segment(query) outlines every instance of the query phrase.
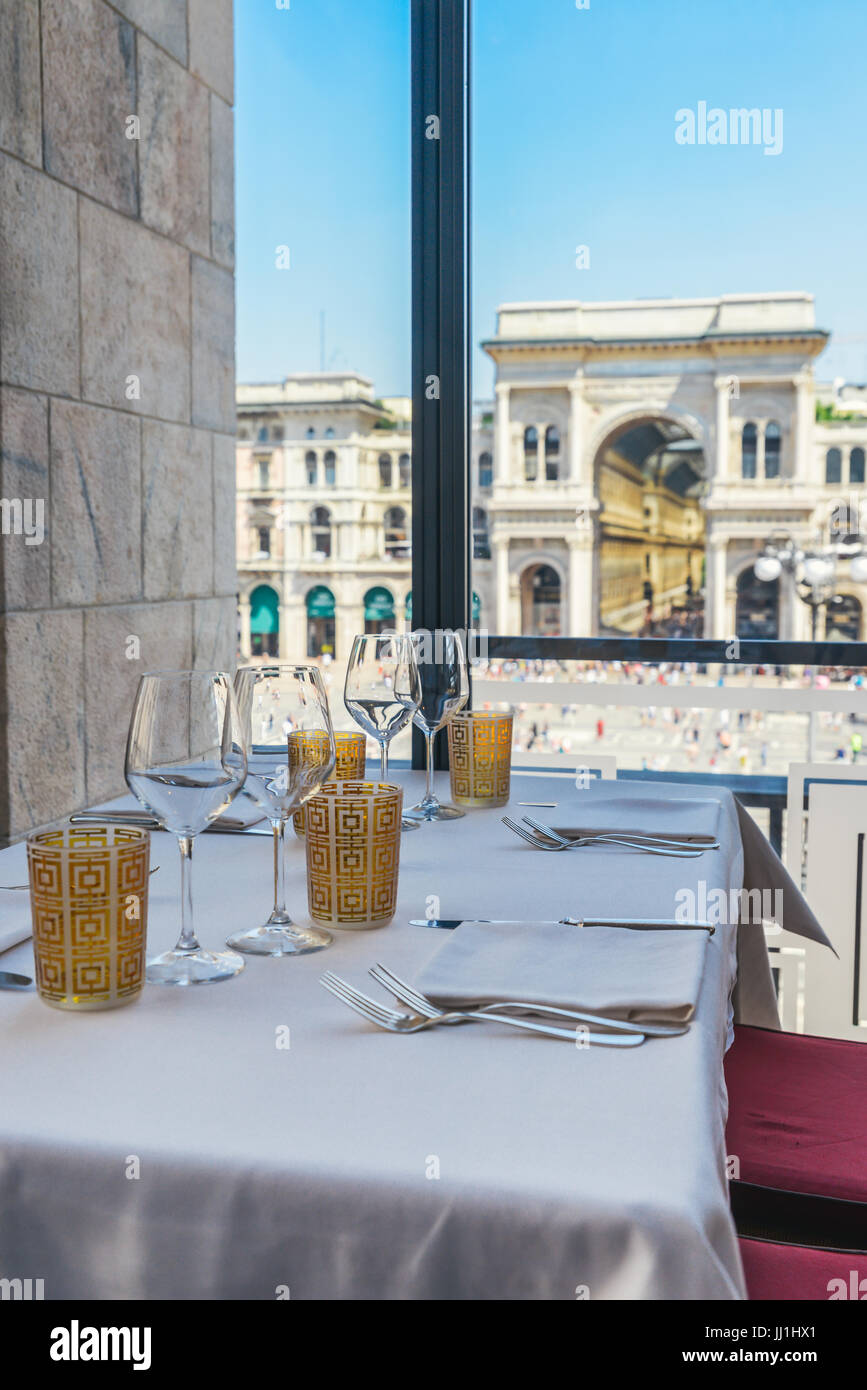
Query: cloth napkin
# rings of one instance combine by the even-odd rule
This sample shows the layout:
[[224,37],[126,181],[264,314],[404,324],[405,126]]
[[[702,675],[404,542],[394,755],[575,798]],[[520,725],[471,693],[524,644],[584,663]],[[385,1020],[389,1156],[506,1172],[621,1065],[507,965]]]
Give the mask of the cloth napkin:
[[573,822],[567,826],[557,825],[552,827],[567,838],[590,833],[625,831],[663,838],[673,836],[686,837],[698,844],[716,839],[721,803],[715,798],[695,798],[609,797],[588,795],[580,793]]
[[439,1007],[459,1009],[510,1001],[567,1008],[609,1016],[619,1020],[653,1023],[688,1022],[695,1013],[710,934],[692,929],[641,931],[603,926],[578,927],[553,922],[463,923],[449,934],[449,938],[416,979],[417,987]]
[[0,892],[0,954],[21,943],[32,935],[32,925],[29,893],[25,891],[7,892]]

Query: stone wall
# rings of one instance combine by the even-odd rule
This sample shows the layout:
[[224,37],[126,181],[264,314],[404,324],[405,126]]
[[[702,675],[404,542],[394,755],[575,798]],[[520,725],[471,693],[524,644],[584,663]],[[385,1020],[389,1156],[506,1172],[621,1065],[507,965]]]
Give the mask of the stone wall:
[[7,839],[124,789],[123,756],[131,701],[141,671],[160,667],[233,667],[236,643],[234,520],[233,0],[0,0],[0,552],[0,838]]

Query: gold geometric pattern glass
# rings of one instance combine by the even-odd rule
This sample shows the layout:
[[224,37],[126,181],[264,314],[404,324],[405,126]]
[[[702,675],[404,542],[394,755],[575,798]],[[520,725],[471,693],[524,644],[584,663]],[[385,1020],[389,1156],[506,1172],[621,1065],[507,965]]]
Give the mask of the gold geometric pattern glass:
[[94,1010],[111,1008],[134,1000],[143,989],[150,843],[148,831],[130,827],[92,825],[84,827],[68,827],[31,834],[27,842],[37,988],[43,1000],[54,1007],[71,1010]]
[[342,928],[366,929],[385,925],[393,917],[396,907],[401,833],[402,789],[392,784],[354,780],[325,783],[318,794],[307,803],[306,850],[309,912],[316,922]]
[[503,806],[509,801],[513,718],[513,711],[504,712],[486,711],[458,712],[448,724],[448,740],[452,798],[455,803],[478,808]]
[[[363,732],[334,732],[336,757],[334,772],[329,780],[364,779],[366,762],[366,738]],[[328,751],[326,735],[317,731],[307,732],[291,732],[288,737],[289,763],[291,767],[300,759],[303,750],[309,762],[325,760]],[[301,807],[293,816],[293,827],[299,838],[305,834],[305,808]]]

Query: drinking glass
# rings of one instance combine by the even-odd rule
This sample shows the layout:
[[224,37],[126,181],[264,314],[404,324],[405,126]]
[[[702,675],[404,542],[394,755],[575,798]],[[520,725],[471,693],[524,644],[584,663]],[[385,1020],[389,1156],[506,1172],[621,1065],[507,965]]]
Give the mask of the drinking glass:
[[[407,633],[358,634],[354,640],[347,668],[344,691],[344,701],[347,709],[357,724],[378,741],[380,748],[380,781],[388,781],[388,751],[391,740],[410,722],[421,699],[420,678],[413,645]],[[418,822],[403,817],[402,828],[406,830],[418,828]]]
[[418,822],[450,820],[464,816],[464,811],[453,805],[439,802],[433,793],[433,745],[436,734],[468,701],[469,685],[466,657],[460,634],[447,630],[434,633],[422,631],[410,635],[420,677],[421,699],[412,719],[423,732],[426,742],[426,788],[422,801],[405,813],[405,817]]
[[243,958],[230,950],[211,951],[201,946],[194,932],[191,875],[193,838],[224,813],[245,782],[247,763],[243,735],[231,677],[219,671],[160,671],[145,673],[140,680],[132,713],[126,749],[125,774],[129,788],[141,803],[178,837],[181,857],[181,927],[176,947],[148,961],[146,977],[152,983],[186,986],[231,978],[244,968]]
[[294,955],[320,950],[332,941],[330,934],[321,929],[294,923],[285,906],[286,826],[296,810],[309,800],[332,774],[335,766],[335,741],[326,695],[319,670],[315,666],[280,664],[241,668],[236,677],[236,691],[246,738],[248,770],[245,794],[255,801],[271,822],[274,841],[274,907],[265,924],[235,933],[226,944],[244,953],[273,956]]

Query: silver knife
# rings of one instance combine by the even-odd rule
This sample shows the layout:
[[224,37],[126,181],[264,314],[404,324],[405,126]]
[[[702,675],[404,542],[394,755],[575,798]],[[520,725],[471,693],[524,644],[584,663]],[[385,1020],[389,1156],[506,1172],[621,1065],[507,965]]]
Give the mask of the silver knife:
[[[154,831],[162,831],[166,828],[162,821],[144,811],[120,809],[103,811],[85,811],[74,813],[69,817],[70,823],[75,825],[82,824],[101,823],[127,825]],[[249,832],[271,835],[271,827],[262,828],[262,823],[265,819],[264,815],[260,815],[259,819],[247,822],[231,817],[222,816],[206,827],[205,833],[220,833],[241,834]]]
[[30,987],[33,982],[32,978],[25,975],[4,971],[0,971],[0,988],[11,989],[22,989]]
[[[572,917],[558,919],[558,924],[572,925],[580,927],[593,926],[605,926],[641,930],[650,930],[703,929],[713,936],[716,926],[707,922],[682,922],[671,919],[630,919],[589,916],[580,919]],[[492,924],[508,924],[516,919],[451,919],[434,918],[430,919],[410,919],[409,925],[451,930],[456,928],[464,921]]]

